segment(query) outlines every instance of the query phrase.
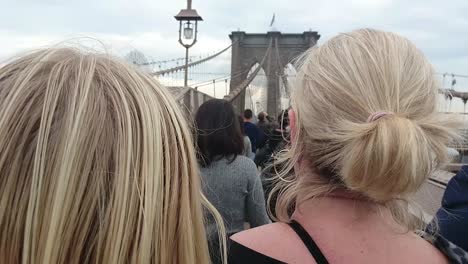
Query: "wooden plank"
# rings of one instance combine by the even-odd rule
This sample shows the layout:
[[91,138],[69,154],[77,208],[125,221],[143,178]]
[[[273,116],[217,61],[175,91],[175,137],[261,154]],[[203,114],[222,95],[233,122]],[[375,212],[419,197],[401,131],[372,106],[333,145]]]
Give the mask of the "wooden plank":
[[441,183],[441,184],[446,185],[451,178],[456,174],[451,172],[439,170],[440,171],[436,171],[430,178],[430,180]]

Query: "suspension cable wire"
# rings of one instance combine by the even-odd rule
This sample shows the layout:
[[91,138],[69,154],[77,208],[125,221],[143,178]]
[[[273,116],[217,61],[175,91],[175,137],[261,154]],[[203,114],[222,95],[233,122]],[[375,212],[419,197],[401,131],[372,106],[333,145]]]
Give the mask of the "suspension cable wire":
[[[224,76],[222,77],[216,77],[219,78],[223,78],[227,76],[230,76],[230,74],[226,72],[201,72],[200,69],[197,68],[197,71],[193,71],[190,73],[197,75],[209,75]],[[257,76],[267,76],[263,73],[258,73]],[[292,75],[284,74],[287,76],[294,76],[296,75]],[[210,79],[206,81],[210,81],[213,79]],[[199,66],[195,66],[193,67],[197,67]],[[239,72],[241,72],[240,70]]]
[[225,95],[229,94],[228,93],[228,82],[227,84],[228,79],[225,79]]
[[[200,72],[195,72],[191,74],[200,75],[223,75],[223,76],[208,80],[192,84],[189,84],[189,86],[194,87],[202,87],[204,86],[211,85],[213,80],[216,80],[217,82],[225,80],[226,81],[233,78],[237,77],[245,72],[251,70],[249,69],[248,69],[244,71],[239,71],[239,73],[235,75],[231,76],[230,74],[227,75],[223,73],[215,73],[209,72],[205,74],[206,73]],[[259,73],[255,76],[266,76],[265,74],[261,74]],[[285,75],[286,79],[288,75]]]
[[[283,62],[282,62],[278,46],[278,39],[275,39],[275,49],[277,57],[277,65],[278,65],[281,72],[278,73],[278,78],[280,78],[283,84],[284,92],[287,97],[288,99],[289,97],[289,105],[290,103],[290,94],[289,85],[288,81],[287,76],[284,71],[285,71]],[[282,97],[281,93],[282,91],[280,88],[280,100],[279,104],[281,109],[281,101]]]
[[220,77],[213,79],[205,81],[198,83],[197,83],[191,86],[201,87],[211,85],[213,80],[220,81],[224,80],[226,81],[230,79],[235,78],[245,73],[250,71],[252,69],[250,68],[242,71],[239,71],[237,74],[233,75],[226,75],[222,77]]
[[174,82],[173,84],[173,74],[175,73],[170,73],[166,76],[168,76],[170,84],[170,86],[173,86]]
[[194,84],[190,84],[189,86],[195,86],[200,87],[212,84],[213,79],[214,80],[218,80],[216,81],[220,80],[229,79],[230,75],[225,75],[225,76],[212,79],[206,81],[202,81]]
[[438,72],[434,74],[439,75],[445,76],[448,75],[453,77],[468,78],[468,75],[459,74],[451,73],[440,73]]
[[271,57],[268,55],[270,54],[273,41],[271,39],[269,45],[261,62],[253,72],[248,76],[246,80],[245,80],[241,83],[234,89],[232,89],[230,93],[226,96],[225,97],[226,100],[231,102],[239,96],[246,88],[252,81],[263,66],[265,63],[267,57]]
[[[152,61],[143,63],[135,64],[139,66],[153,65],[157,65],[165,63],[175,62],[184,61],[185,59],[185,57],[178,57],[180,58],[166,59],[167,60]],[[189,59],[192,59],[199,56],[191,55],[193,56],[189,56]]]
[[[198,88],[207,86],[212,85],[216,80],[216,82],[221,81],[222,81],[222,78],[221,80],[217,79],[213,79],[211,80],[210,80],[199,85],[193,85],[193,86]],[[224,79],[224,80],[228,80],[229,79]]]
[[[225,76],[229,74],[226,72],[206,72],[204,73],[199,70],[201,69],[195,68],[197,70],[192,71],[192,74],[199,75],[208,75]],[[198,64],[197,66],[193,66],[195,67],[199,67]]]
[[212,80],[226,80],[230,79],[235,78],[249,71],[251,69],[246,69],[248,70],[241,70],[234,74],[231,74],[216,78],[210,80],[204,81],[197,83],[189,85],[191,86],[197,86],[197,87],[209,85],[211,84]]
[[[208,59],[208,57],[197,62],[193,62],[192,65],[191,63],[192,67],[200,66],[197,69],[201,72],[196,72],[190,71],[190,74],[197,75],[224,75],[224,73],[213,73],[206,70],[206,64],[201,62],[204,61],[205,63]],[[212,79],[204,81],[198,82],[194,84],[190,84],[189,86],[197,86],[197,88],[200,84],[204,84],[206,83],[207,85],[211,83]],[[211,59],[221,54],[224,51],[222,51],[210,56],[209,53],[207,56]],[[220,80],[225,79],[230,77],[230,75],[226,75],[221,77],[215,78],[216,80]],[[229,47],[225,49],[226,51]],[[165,74],[162,72],[161,70],[162,74]]]
[[[250,84],[248,89],[247,89],[250,99],[251,106],[250,109],[255,109],[254,106],[254,102],[252,96],[252,89]],[[255,112],[257,112],[256,110]]]
[[[226,51],[231,48],[234,43],[232,43],[232,44],[220,51],[212,55],[199,60],[193,62],[188,64],[187,67],[192,67],[192,66],[200,64],[210,60],[220,55]],[[186,65],[181,65],[183,66],[179,66],[164,70],[156,72],[150,73],[153,75],[161,75],[166,73],[175,71],[185,69]]]
[[214,79],[213,82],[213,97],[216,98],[216,83]]

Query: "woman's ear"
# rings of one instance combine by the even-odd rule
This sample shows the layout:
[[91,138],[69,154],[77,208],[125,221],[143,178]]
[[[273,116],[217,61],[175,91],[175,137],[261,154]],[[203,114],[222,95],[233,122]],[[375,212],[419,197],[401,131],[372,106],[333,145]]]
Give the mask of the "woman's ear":
[[290,128],[290,132],[291,142],[294,142],[296,139],[297,128],[296,125],[296,114],[294,110],[292,109],[291,108],[288,112],[289,122]]

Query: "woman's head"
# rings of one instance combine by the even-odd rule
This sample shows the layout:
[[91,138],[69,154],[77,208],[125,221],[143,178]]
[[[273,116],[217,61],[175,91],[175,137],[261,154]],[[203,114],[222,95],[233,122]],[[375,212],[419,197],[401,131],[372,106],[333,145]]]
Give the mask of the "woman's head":
[[[295,190],[302,189],[305,197],[312,197],[336,189],[343,189],[357,193],[377,202],[382,203],[406,198],[420,187],[424,181],[447,157],[446,145],[455,135],[452,129],[456,123],[443,120],[437,112],[438,85],[431,65],[420,51],[407,39],[392,33],[366,29],[338,35],[321,46],[313,48],[306,53],[299,68],[296,86],[291,95],[292,107],[296,116],[293,126],[294,143],[289,155],[292,164],[301,158],[320,177],[306,184],[307,179],[298,179]],[[369,116],[382,111],[387,113],[376,120],[368,120]]]
[[243,136],[241,132],[239,120],[235,113],[232,105],[227,101],[219,99],[212,99],[201,105],[196,114],[195,120],[197,131],[198,160],[202,166],[207,166],[216,159],[227,157],[234,159],[238,155],[242,154],[243,150]]
[[178,106],[165,89],[151,77],[107,55],[91,54],[68,48],[59,48],[38,51],[11,62],[0,68],[0,203],[2,208],[0,216],[0,255],[4,262],[71,263],[93,262],[104,263],[205,263],[209,260],[202,218],[201,199],[195,153],[192,147],[192,139]]
[[259,113],[257,117],[259,123],[263,123],[266,122],[266,118],[267,116],[266,112],[263,112],[263,111]]

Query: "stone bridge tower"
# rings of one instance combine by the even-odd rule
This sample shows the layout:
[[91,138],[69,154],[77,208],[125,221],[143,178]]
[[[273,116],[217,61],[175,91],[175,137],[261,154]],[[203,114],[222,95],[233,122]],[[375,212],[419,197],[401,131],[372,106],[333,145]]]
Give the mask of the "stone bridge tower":
[[[266,75],[268,85],[267,90],[267,111],[269,115],[276,117],[280,110],[280,79],[284,72],[285,67],[296,57],[308,49],[316,44],[320,36],[317,32],[309,31],[299,34],[282,33],[277,31],[272,31],[265,34],[249,34],[241,31],[231,32],[230,36],[232,43],[232,47],[231,80],[230,84],[231,90],[238,86],[241,82],[247,78],[249,71],[256,63],[260,64],[267,51],[270,44],[272,45],[269,53],[263,66],[263,69]],[[244,109],[245,105],[245,91],[234,100],[234,106],[240,111]]]

